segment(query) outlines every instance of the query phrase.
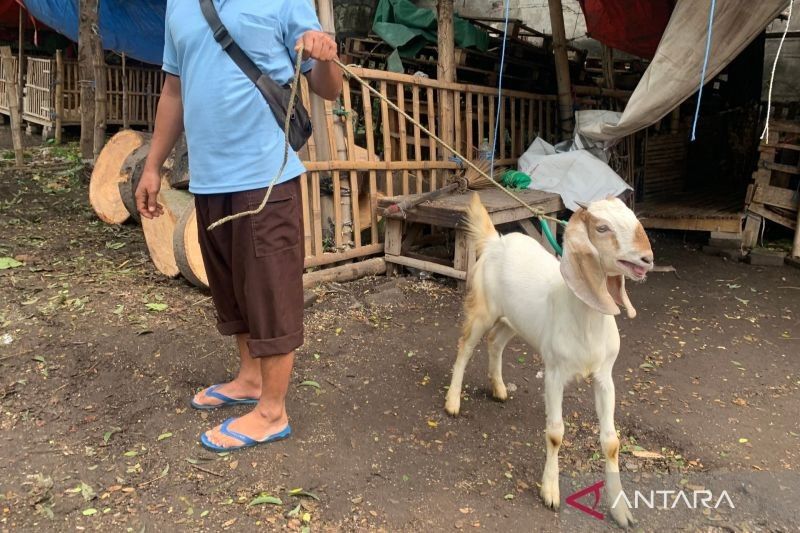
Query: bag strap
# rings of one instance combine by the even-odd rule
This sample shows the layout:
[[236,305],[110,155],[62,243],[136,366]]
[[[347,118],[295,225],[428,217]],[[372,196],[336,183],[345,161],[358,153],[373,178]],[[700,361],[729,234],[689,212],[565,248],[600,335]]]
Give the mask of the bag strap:
[[213,36],[223,49],[250,80],[264,92],[264,85],[269,86],[271,88],[280,87],[277,83],[268,76],[265,75],[255,63],[241,48],[234,40],[221,20],[212,0],[199,0],[201,9],[204,16],[212,31]]

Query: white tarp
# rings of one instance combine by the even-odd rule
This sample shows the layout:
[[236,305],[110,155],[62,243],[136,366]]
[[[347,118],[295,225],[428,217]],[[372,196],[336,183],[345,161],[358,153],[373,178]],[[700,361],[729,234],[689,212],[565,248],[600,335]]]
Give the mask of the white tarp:
[[[582,135],[598,141],[613,141],[647,127],[661,119],[698,90],[705,54],[711,0],[678,0],[655,56],[631,97],[622,115],[593,111],[579,111],[576,117],[577,130]],[[740,53],[789,4],[788,0],[717,0],[714,18],[711,48],[705,81],[712,79]],[[761,77],[761,72],[753,72],[754,76]]]
[[536,138],[532,144],[518,160],[518,169],[532,178],[530,188],[560,194],[566,207],[574,212],[578,207],[577,202],[589,202],[611,196],[617,196],[632,188],[624,181],[604,162],[585,150],[578,149],[565,152],[557,152],[555,147],[540,138]]

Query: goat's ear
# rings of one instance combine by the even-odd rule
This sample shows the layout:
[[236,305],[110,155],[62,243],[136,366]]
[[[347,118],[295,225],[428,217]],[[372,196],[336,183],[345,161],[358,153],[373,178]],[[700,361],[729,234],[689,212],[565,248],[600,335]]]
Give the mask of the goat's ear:
[[625,307],[628,318],[635,318],[637,314],[636,310],[632,305],[625,288],[625,277],[622,275],[616,275],[614,276],[608,276],[606,281],[608,292],[616,303],[621,306]]
[[588,224],[590,215],[584,210],[580,210],[571,217],[566,230],[564,240],[564,251],[561,262],[560,269],[563,277],[567,285],[577,297],[590,307],[604,314],[611,315],[619,314],[620,310],[609,292],[606,283],[606,276],[601,265],[598,251],[591,242],[588,235]]

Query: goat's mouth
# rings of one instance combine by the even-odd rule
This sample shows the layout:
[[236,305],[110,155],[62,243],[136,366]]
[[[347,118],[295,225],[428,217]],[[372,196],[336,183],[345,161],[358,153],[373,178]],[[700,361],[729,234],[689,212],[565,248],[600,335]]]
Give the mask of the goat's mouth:
[[629,261],[623,260],[617,260],[618,264],[622,266],[624,270],[631,274],[631,277],[636,280],[643,280],[646,276],[649,270],[649,266],[643,266]]

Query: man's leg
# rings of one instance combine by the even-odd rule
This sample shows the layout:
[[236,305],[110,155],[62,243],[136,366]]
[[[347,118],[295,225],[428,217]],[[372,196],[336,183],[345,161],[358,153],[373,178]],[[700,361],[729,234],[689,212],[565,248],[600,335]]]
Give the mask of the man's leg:
[[[247,342],[250,338],[249,334],[236,334],[236,340],[239,352],[240,366],[237,376],[231,381],[220,385],[215,391],[234,399],[259,398],[262,390],[261,364],[258,359],[251,356]],[[207,388],[196,394],[193,401],[198,404],[211,406],[221,404],[221,400],[206,395]]]
[[[260,364],[262,388],[259,402],[251,412],[234,420],[228,427],[231,431],[243,434],[257,440],[262,440],[285,429],[288,423],[285,401],[294,361],[294,352],[283,355],[271,356],[253,359]],[[206,433],[210,441],[216,445],[226,447],[239,446],[243,443],[237,439],[221,434],[219,425]]]

